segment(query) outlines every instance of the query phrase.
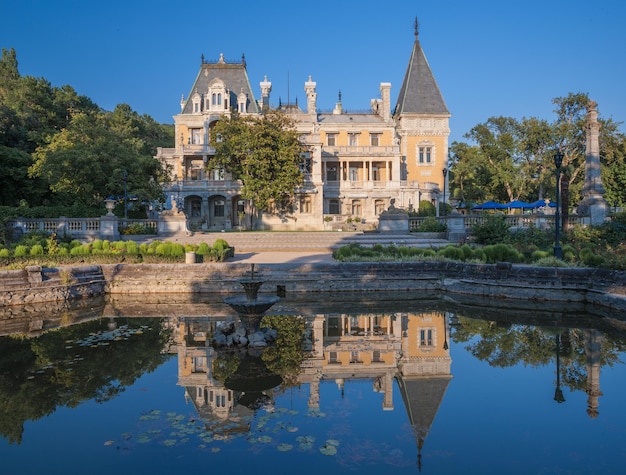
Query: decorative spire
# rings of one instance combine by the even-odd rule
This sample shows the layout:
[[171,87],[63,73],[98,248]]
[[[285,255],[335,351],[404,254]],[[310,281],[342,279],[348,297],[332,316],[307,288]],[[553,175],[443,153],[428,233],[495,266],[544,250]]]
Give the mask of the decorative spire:
[[246,65],[245,55],[243,52],[242,55],[242,64],[244,67],[245,69]]
[[342,101],[342,94],[340,90],[339,89],[338,96],[338,102],[341,103]]
[[205,57],[203,53],[202,52],[201,59],[201,64],[205,64]]
[[419,34],[418,27],[418,20],[416,15],[414,22],[414,34],[416,39],[417,39]]

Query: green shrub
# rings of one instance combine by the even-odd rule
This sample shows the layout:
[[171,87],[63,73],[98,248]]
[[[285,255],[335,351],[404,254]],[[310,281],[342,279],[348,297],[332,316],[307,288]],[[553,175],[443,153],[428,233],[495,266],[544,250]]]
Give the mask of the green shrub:
[[553,256],[550,256],[542,258],[535,262],[535,265],[545,267],[567,267],[568,265],[567,263]]
[[531,254],[531,261],[537,261],[545,258],[550,257],[551,254],[547,251],[537,250]]
[[89,255],[91,250],[89,246],[80,245],[80,246],[71,247],[70,251],[70,255],[75,256],[84,256]]
[[340,248],[333,251],[333,256],[335,259],[340,261],[352,257],[360,255],[362,250],[361,245],[354,243],[348,245],[340,247]]
[[53,233],[47,238],[46,243],[46,250],[49,256],[50,255],[55,255],[59,254],[60,250],[60,246],[57,237],[56,233]]
[[485,217],[482,223],[474,225],[471,229],[470,233],[478,244],[495,244],[504,242],[509,234],[508,226],[503,215],[491,215]]
[[597,267],[602,265],[605,261],[604,257],[601,256],[594,253],[594,250],[590,248],[582,248],[579,254],[580,259],[583,264],[590,267]]
[[40,244],[36,244],[32,246],[29,253],[32,256],[39,256],[44,255],[44,249],[42,245]]
[[0,250],[0,258],[10,257],[10,253],[9,249],[3,248],[1,249]]
[[14,251],[14,257],[24,257],[28,255],[29,253],[29,249],[27,246],[23,245],[17,245]]
[[95,250],[103,250],[103,241],[98,239],[97,239],[92,242],[92,249]]
[[486,246],[482,249],[485,255],[487,263],[508,262],[515,263],[524,261],[523,255],[520,254],[514,247],[502,243],[498,244],[494,244]]
[[436,210],[435,206],[429,201],[427,200],[423,200],[419,202],[419,208],[417,212],[417,216],[436,216]]
[[196,253],[200,255],[206,255],[209,253],[210,249],[209,245],[207,243],[203,242],[199,244],[196,250]]
[[415,232],[432,232],[437,233],[444,232],[448,229],[445,223],[440,222],[434,217],[428,215],[417,227]]
[[214,243],[212,247],[216,250],[226,250],[230,248],[230,247],[226,240],[222,239],[223,238],[218,238]]
[[453,245],[449,245],[442,248],[438,251],[438,254],[448,259],[460,261],[465,261],[465,256],[461,248]]
[[550,230],[543,230],[531,225],[530,227],[521,229],[516,229],[513,231],[508,231],[505,237],[505,242],[514,245],[518,248],[524,249],[525,248],[545,248],[551,246],[554,240],[554,233]]
[[126,253],[131,254],[139,254],[139,245],[134,241],[126,241],[125,246]]

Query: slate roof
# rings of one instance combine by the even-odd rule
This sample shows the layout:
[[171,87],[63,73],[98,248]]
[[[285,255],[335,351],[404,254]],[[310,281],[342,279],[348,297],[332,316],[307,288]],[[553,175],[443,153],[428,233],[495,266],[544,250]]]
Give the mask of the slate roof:
[[430,430],[452,376],[448,376],[430,377],[425,377],[413,379],[408,379],[402,378],[398,381],[401,394],[410,422],[413,427],[418,447],[420,451]]
[[208,90],[208,85],[216,78],[222,80],[229,91],[229,107],[236,107],[237,103],[237,97],[242,91],[247,94],[249,101],[247,109],[249,113],[259,113],[259,107],[251,88],[247,73],[245,62],[239,63],[227,63],[219,60],[217,63],[202,63],[200,69],[193,86],[187,98],[181,114],[193,114],[193,106],[191,98],[196,92],[202,95],[206,94]]
[[417,34],[409,62],[399,94],[394,114],[396,117],[402,114],[449,114],[449,112],[418,39]]

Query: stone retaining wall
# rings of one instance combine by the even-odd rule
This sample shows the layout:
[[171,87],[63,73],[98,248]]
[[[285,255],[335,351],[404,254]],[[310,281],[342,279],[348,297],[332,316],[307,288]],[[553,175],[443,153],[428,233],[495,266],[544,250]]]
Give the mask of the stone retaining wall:
[[[339,292],[438,291],[500,299],[517,299],[533,301],[580,302],[626,311],[626,272],[597,269],[537,267],[504,263],[494,265],[439,262],[414,262],[410,263],[356,263],[268,264],[255,266],[255,275],[264,282],[261,293],[276,293],[279,287],[287,292]],[[218,293],[226,294],[244,293],[239,281],[250,272],[250,265],[233,263],[209,263],[205,264],[123,264],[52,269],[42,269],[35,266],[26,270],[0,272],[0,305],[20,305],[108,294],[119,295]]]

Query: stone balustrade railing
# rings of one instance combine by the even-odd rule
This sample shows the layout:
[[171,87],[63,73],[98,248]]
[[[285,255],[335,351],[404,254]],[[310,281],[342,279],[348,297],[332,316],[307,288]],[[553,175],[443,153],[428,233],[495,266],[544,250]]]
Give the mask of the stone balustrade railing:
[[[55,233],[59,236],[67,236],[81,240],[105,239],[116,240],[120,238],[120,230],[134,224],[140,224],[147,228],[156,230],[157,235],[171,234],[186,229],[184,224],[172,225],[171,221],[164,218],[152,219],[122,219],[115,216],[103,216],[98,218],[65,218],[67,217],[36,219],[18,218],[8,222],[8,226],[14,229],[14,234],[21,235],[36,231],[41,231],[49,233]],[[555,215],[531,214],[525,215],[506,215],[505,220],[510,227],[525,228],[533,226],[542,229],[548,229],[554,226]],[[451,228],[454,220],[454,226],[468,233],[472,226],[482,223],[486,216],[479,214],[452,214],[447,216],[441,216],[436,219]],[[591,218],[584,216],[570,215],[568,219],[568,225],[589,225]],[[426,217],[408,217],[408,231],[416,231]],[[343,222],[349,216],[335,215],[324,215],[331,217],[333,222]],[[177,221],[184,220],[184,215],[180,215]],[[323,227],[328,229],[328,223],[324,223]]]

